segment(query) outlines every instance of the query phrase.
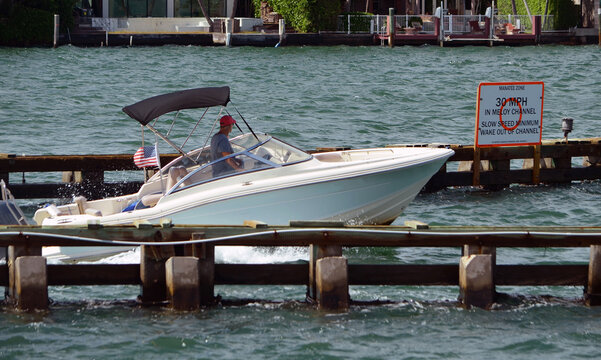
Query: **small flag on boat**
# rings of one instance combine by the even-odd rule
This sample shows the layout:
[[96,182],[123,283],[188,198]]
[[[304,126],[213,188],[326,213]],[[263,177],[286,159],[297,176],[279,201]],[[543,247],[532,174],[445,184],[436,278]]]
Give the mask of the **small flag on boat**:
[[144,146],[139,148],[133,156],[134,162],[139,168],[157,166],[159,166],[159,162],[157,154],[157,150],[155,146]]

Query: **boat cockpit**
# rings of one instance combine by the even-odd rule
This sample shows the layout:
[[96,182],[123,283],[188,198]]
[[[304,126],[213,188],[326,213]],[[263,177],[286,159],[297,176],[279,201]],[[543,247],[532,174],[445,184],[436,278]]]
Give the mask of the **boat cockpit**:
[[[153,206],[163,196],[211,181],[224,178],[256,171],[290,165],[311,159],[312,155],[269,135],[259,133],[255,134],[249,133],[230,139],[234,153],[211,162],[209,146],[189,152],[173,161],[151,177],[141,189],[138,195],[142,204],[135,208]],[[235,170],[228,166],[228,170],[216,172],[215,169],[220,168],[217,164],[231,158],[241,165],[242,170]]]

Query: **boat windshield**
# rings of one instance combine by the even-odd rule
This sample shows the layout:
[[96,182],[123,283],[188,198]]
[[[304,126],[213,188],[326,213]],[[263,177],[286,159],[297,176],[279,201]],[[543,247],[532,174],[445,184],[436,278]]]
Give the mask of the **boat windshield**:
[[[209,147],[190,152],[187,157],[181,157],[169,164],[164,170],[167,175],[167,194],[216,179],[242,174],[250,172],[289,165],[311,159],[311,155],[282,141],[265,134],[246,134],[230,139],[230,142],[235,153],[211,162]],[[225,163],[232,158],[243,168],[237,171]]]

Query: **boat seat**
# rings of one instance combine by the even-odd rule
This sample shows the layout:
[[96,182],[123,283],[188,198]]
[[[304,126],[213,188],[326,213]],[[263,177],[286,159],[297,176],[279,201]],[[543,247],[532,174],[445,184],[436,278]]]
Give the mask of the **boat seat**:
[[99,210],[89,207],[87,200],[84,196],[78,196],[74,198],[74,202],[77,206],[80,215],[81,214],[86,214],[94,216],[102,216],[102,212]]
[[[176,167],[172,167],[169,169],[167,182],[166,186],[167,190],[171,189],[179,181],[188,174],[187,169],[183,166],[178,166]],[[186,183],[183,184],[186,185]]]
[[[166,189],[168,190],[175,186],[177,183],[179,181],[188,174],[187,169],[183,166],[177,166],[169,169],[167,178]],[[155,206],[163,195],[163,193],[159,192],[142,196],[139,202],[145,207],[151,207]],[[137,203],[134,207],[135,209],[139,209]],[[187,181],[183,183],[186,185]],[[129,206],[127,209],[129,210]]]
[[153,194],[149,194],[142,197],[140,201],[145,207],[152,207],[156,205],[159,200],[163,195],[162,193],[157,193]]

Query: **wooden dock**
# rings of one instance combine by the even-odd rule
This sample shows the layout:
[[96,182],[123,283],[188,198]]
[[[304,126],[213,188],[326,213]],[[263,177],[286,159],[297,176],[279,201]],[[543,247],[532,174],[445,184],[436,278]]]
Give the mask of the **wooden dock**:
[[[569,140],[568,144],[561,140],[546,140],[539,146],[522,146],[474,149],[473,145],[435,144],[397,144],[388,146],[450,147],[455,153],[435,176],[426,185],[425,190],[431,192],[450,187],[471,186],[483,186],[489,189],[498,189],[514,184],[532,185],[601,179],[601,138]],[[141,171],[133,165],[132,154],[118,155],[73,155],[39,156],[0,154],[0,175],[16,198],[70,198],[75,194],[85,196],[88,200],[137,192],[142,181],[110,182],[105,181],[105,171]],[[31,183],[24,181],[26,172],[54,172],[59,174],[64,182],[46,183]],[[176,158],[178,154],[163,154],[160,162],[165,164]],[[474,173],[473,164],[474,159],[479,159],[481,165]],[[319,148],[314,151],[328,151],[334,148]]]
[[[495,301],[497,285],[526,286],[581,286],[585,288],[585,300],[588,305],[601,305],[601,227],[429,227],[423,223],[410,226],[349,226],[328,222],[292,222],[290,227],[274,227],[251,221],[247,226],[195,226],[173,225],[167,220],[160,225],[71,227],[0,226],[0,246],[8,248],[7,265],[0,265],[0,285],[7,288],[7,300],[19,309],[48,309],[48,286],[63,285],[141,285],[141,306],[152,305],[167,306],[177,310],[195,310],[215,303],[214,285],[306,285],[308,299],[314,300],[322,310],[345,310],[350,304],[348,285],[428,285],[458,286],[460,290],[460,303],[467,307],[474,306],[489,308]],[[413,247],[456,248],[458,261],[446,264],[353,264],[343,257],[342,249],[362,247]],[[110,246],[126,245],[142,245],[140,264],[46,264],[46,259],[41,256],[41,246]],[[239,264],[215,263],[215,248],[220,246],[306,247],[311,258],[307,263],[278,264]],[[590,259],[582,259],[582,263],[562,265],[496,264],[496,248],[590,247]]]

